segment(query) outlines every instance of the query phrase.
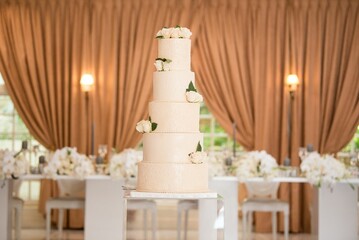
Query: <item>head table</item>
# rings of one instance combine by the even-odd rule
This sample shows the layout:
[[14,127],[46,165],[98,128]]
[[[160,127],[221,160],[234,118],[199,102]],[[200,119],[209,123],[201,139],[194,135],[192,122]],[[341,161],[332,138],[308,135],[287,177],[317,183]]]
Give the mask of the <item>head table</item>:
[[[349,239],[357,239],[357,226],[358,220],[357,211],[358,193],[357,186],[359,183],[359,179],[349,179],[333,185],[335,186],[331,189],[324,187],[319,188],[313,187],[312,218],[312,232],[314,239],[324,240]],[[124,183],[123,179],[113,180],[109,176],[101,175],[95,175],[84,178],[86,182],[85,225],[84,232],[86,240],[105,239],[122,240],[125,232],[124,214],[124,193],[123,189]],[[238,184],[239,180],[235,177],[214,177],[209,182],[211,191],[216,192],[223,198],[224,206],[224,239],[228,240],[232,240],[238,239]],[[11,214],[12,180],[1,180],[0,189],[0,239],[11,240]],[[199,201],[199,227],[202,221],[215,221],[215,215],[207,208],[211,206],[205,201]],[[307,183],[307,179],[299,177],[282,177],[270,179],[270,181],[290,183]],[[199,228],[199,232],[200,240],[216,239],[215,232],[207,231],[203,228]],[[21,177],[21,180],[32,180],[43,179],[44,177],[40,175],[26,175]],[[264,182],[264,178],[252,178],[244,181]],[[56,179],[74,179],[76,178],[65,176],[60,176]],[[349,186],[349,182],[353,187]]]

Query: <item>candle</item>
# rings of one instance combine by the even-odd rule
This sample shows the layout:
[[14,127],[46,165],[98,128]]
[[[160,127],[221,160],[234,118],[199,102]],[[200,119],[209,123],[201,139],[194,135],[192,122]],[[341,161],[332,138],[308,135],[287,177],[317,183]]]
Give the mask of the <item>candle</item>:
[[91,130],[91,155],[94,155],[94,127],[95,129],[94,123],[92,123]]
[[25,140],[26,141],[22,141],[22,150],[27,150],[28,146],[28,142]]
[[236,126],[236,124],[237,123],[233,122],[233,156],[235,159],[236,155],[236,141],[235,137],[236,129],[235,130]]

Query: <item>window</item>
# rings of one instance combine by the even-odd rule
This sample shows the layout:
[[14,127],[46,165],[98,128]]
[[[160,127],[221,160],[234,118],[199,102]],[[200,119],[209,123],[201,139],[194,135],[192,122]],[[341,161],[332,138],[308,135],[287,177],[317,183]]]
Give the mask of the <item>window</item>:
[[[22,143],[24,140],[28,141],[28,151],[25,153],[26,157],[29,161],[31,166],[37,166],[38,157],[46,152],[46,149],[39,144],[30,134],[28,130],[18,114],[17,113],[12,102],[10,98],[7,94],[4,81],[0,73],[0,149],[8,149],[13,151],[17,151],[21,149]],[[38,199],[38,195],[40,187],[39,181],[27,181],[22,183],[19,195],[25,200],[35,201]]]
[[[200,109],[200,130],[204,135],[204,147],[205,151],[213,152],[224,151],[231,151],[233,148],[233,136],[228,135],[216,120],[212,114],[210,113],[208,109],[203,102]],[[237,142],[235,146],[237,151],[243,151],[243,149]]]

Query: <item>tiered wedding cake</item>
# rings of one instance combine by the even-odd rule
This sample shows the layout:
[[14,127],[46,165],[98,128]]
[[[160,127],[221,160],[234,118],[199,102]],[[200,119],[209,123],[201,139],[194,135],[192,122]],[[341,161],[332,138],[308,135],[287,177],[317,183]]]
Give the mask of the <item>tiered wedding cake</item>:
[[191,33],[188,29],[177,26],[173,28],[164,28],[157,33],[158,43],[158,57],[155,64],[157,70],[153,75],[153,101],[149,103],[149,119],[140,121],[135,128],[143,134],[143,160],[138,165],[138,172],[137,191],[146,192],[188,193],[208,191],[208,167],[205,159],[206,155],[202,150],[203,134],[199,132],[199,112],[202,96],[198,94],[194,84],[195,79],[194,74],[190,69]]

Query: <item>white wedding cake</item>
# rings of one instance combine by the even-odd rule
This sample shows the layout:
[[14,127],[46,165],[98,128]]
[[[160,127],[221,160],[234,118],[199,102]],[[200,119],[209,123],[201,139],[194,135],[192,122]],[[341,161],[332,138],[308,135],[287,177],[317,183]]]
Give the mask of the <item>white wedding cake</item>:
[[143,134],[143,160],[138,165],[137,191],[146,192],[183,193],[208,192],[208,166],[206,160],[206,154],[202,151],[203,135],[199,130],[199,113],[202,97],[195,88],[195,77],[190,68],[191,54],[191,32],[187,29],[178,26],[174,28],[164,28],[157,33],[158,45],[158,57],[155,62],[156,70],[153,75],[153,100],[149,104],[149,119],[140,121],[135,128]]

